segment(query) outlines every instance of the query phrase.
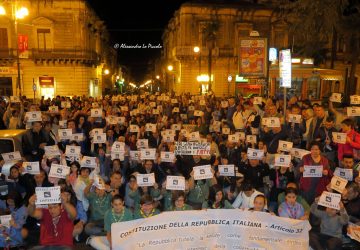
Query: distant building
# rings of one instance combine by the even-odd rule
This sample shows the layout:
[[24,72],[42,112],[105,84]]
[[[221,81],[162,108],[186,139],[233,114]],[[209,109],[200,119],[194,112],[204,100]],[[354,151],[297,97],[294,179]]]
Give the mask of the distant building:
[[[100,96],[104,90],[113,88],[116,76],[116,51],[108,45],[109,36],[103,21],[98,17],[85,0],[39,0],[33,1],[27,0],[5,1],[1,4],[6,9],[6,14],[0,17],[0,95],[15,95],[20,93],[17,86],[16,27],[18,35],[20,58],[21,92],[28,97],[33,98],[33,81],[36,85],[36,98],[41,96],[50,97],[61,95],[69,96],[80,95]],[[13,10],[25,6],[30,14],[23,19],[18,20],[16,25]]]

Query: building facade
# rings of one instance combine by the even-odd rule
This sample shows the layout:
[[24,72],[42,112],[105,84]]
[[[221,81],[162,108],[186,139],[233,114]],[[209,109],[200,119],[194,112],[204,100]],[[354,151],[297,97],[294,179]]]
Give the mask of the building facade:
[[[116,52],[108,46],[109,36],[103,21],[98,17],[85,0],[38,0],[32,1],[26,0],[22,1],[3,1],[2,6],[7,13],[0,15],[0,95],[8,96],[22,94],[29,98],[45,96],[45,97],[82,95],[99,96],[107,89],[111,89],[116,77]],[[22,19],[17,19],[15,12],[22,7],[26,7],[29,14]],[[20,79],[20,88],[17,82],[18,76],[17,57],[17,45],[19,45]]]
[[[271,62],[266,61],[254,66],[262,69],[262,73],[253,75],[244,72],[244,58],[243,44],[249,41],[263,42],[266,50],[261,52],[267,57],[270,48],[275,49],[277,56],[280,49],[290,48],[295,44],[289,31],[288,25],[272,7],[263,0],[264,4],[254,4],[239,0],[237,4],[228,4],[192,2],[183,4],[168,24],[163,35],[163,41],[164,47],[162,61],[162,73],[169,89],[177,93],[188,92],[194,94],[205,93],[211,89],[218,96],[225,96],[240,93],[246,95],[254,93],[274,95],[280,91],[280,85],[278,57]],[[346,65],[342,62],[336,62],[334,70],[314,67],[312,58],[302,58],[294,56],[292,67],[292,87],[289,91],[303,98],[320,99],[335,91],[344,92]],[[172,70],[167,70],[168,65],[172,65]],[[252,57],[245,61],[251,63]],[[358,66],[358,75],[360,75],[360,70]],[[253,57],[255,64],[257,59]]]

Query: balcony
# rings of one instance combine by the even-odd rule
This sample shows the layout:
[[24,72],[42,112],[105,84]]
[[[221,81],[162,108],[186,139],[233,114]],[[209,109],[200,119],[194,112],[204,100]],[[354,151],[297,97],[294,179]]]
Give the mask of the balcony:
[[50,49],[46,50],[38,49],[31,49],[31,58],[36,62],[52,61],[53,62],[66,62],[64,63],[70,62],[81,63],[87,65],[98,65],[101,60],[100,56],[95,51],[89,50],[66,49]]
[[179,60],[184,59],[189,59],[194,58],[199,56],[199,54],[203,57],[208,55],[208,49],[206,48],[200,48],[200,52],[195,54],[194,50],[194,46],[178,46],[173,48],[172,53],[173,57],[175,57]]
[[222,47],[224,48],[219,48],[218,56],[221,57],[233,57],[234,55],[234,48],[226,47]]
[[7,49],[2,49],[1,47],[0,52],[0,63],[1,65],[12,64],[16,59],[16,50],[14,49],[9,48]]

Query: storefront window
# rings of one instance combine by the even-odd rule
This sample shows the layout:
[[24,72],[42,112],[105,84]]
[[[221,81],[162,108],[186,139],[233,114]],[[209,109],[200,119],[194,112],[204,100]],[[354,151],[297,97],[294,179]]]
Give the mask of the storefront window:
[[307,94],[306,98],[310,99],[311,100],[316,100],[320,99],[320,77],[311,77],[307,79]]

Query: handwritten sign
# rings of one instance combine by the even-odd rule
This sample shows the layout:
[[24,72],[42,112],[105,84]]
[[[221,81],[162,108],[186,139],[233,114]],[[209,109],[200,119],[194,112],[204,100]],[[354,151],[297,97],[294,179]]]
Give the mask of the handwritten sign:
[[23,172],[23,173],[27,173],[33,175],[41,174],[40,173],[40,169],[39,162],[23,162],[22,166],[24,171]]
[[218,169],[220,176],[235,176],[235,166],[233,165],[218,165]]
[[319,205],[331,208],[338,210],[340,210],[340,208],[339,204],[341,200],[341,194],[326,192],[328,191],[323,191],[323,192],[320,197],[318,204]]
[[190,142],[175,142],[175,152],[174,150],[175,155],[200,155],[209,156],[210,154],[210,143]]
[[138,186],[142,187],[153,186],[155,183],[155,177],[154,173],[149,173],[151,174],[137,174],[136,177],[137,182]]
[[322,165],[318,165],[312,166],[305,165],[304,168],[303,177],[316,177],[314,178],[322,177],[323,166]]
[[213,174],[211,170],[211,165],[202,165],[204,166],[199,166],[193,167],[194,175],[194,180],[210,179],[213,178]]
[[185,177],[181,176],[167,176],[166,181],[166,190],[185,190]]
[[60,192],[61,194],[60,187],[61,186],[57,186],[55,187],[36,187],[35,190],[36,194],[36,198],[37,198],[35,202],[36,205],[53,204],[56,204],[61,203]]

